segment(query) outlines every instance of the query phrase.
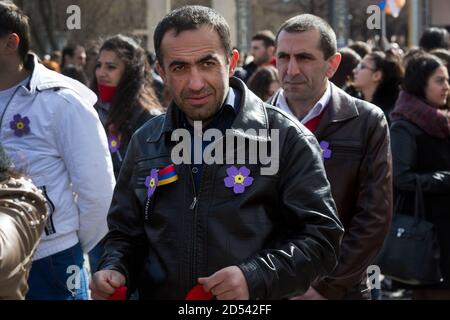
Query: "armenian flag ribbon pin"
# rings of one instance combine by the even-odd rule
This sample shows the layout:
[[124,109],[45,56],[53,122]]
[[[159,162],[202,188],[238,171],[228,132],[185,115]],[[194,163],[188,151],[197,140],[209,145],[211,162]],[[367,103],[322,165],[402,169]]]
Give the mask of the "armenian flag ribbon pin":
[[178,180],[178,176],[176,172],[175,166],[176,165],[172,164],[168,166],[159,170],[158,173],[158,186],[160,186],[168,184]]

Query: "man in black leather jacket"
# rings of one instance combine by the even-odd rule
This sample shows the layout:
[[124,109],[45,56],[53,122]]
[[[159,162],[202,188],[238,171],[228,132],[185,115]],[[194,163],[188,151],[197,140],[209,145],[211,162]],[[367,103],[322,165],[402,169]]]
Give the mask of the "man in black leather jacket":
[[[91,283],[92,297],[96,299],[108,299],[118,287],[127,286],[132,291],[137,287],[140,299],[183,299],[196,284],[219,299],[281,299],[305,292],[313,281],[328,274],[335,267],[343,231],[324,171],[321,150],[314,136],[284,113],[265,104],[245,87],[244,83],[232,77],[240,54],[231,48],[229,27],[223,17],[207,7],[189,6],[171,12],[157,26],[154,37],[155,49],[158,59],[158,70],[174,99],[166,114],[152,119],[133,136],[118,180],[108,218],[109,232],[105,240],[105,254]],[[215,149],[216,163],[208,164],[206,160],[192,164],[182,163],[174,166],[178,145],[172,140],[182,128],[189,138],[198,136],[194,121],[202,121],[202,130],[215,129],[227,137],[200,142],[201,152],[228,139],[232,136],[245,142],[225,151],[226,161],[220,161],[221,148]],[[271,158],[274,169],[268,176],[262,161],[252,162],[255,150],[245,147],[255,142],[272,150]],[[244,148],[243,162],[229,163]],[[195,142],[188,147],[195,152]]]

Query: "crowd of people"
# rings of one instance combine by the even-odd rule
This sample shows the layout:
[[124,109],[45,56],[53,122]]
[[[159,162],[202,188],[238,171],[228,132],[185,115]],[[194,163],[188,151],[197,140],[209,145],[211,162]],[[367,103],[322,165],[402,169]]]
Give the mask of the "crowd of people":
[[[0,2],[0,299],[61,300],[107,299],[125,288],[127,299],[183,299],[196,287],[218,300],[244,299],[337,300],[381,298],[368,281],[367,269],[376,262],[391,226],[393,214],[413,214],[417,183],[423,191],[426,217],[436,228],[440,254],[441,282],[416,287],[393,280],[392,286],[412,290],[414,299],[450,299],[450,217],[448,210],[450,196],[449,33],[443,28],[430,28],[423,33],[419,48],[408,49],[384,42],[375,47],[359,41],[338,50],[335,33],[325,20],[310,14],[300,14],[284,22],[275,33],[269,30],[258,31],[251,40],[250,59],[243,59],[231,43],[228,22],[211,8],[190,5],[171,11],[158,24],[153,35],[155,53],[146,52],[134,38],[118,34],[88,48],[72,44],[41,59],[30,51],[30,32],[28,18],[15,4]],[[273,151],[270,156],[277,169],[274,174],[264,174],[268,159],[251,160],[257,151],[246,147],[254,144]],[[79,271],[73,284],[68,271],[75,266]],[[90,264],[90,273],[84,267],[86,254]],[[179,141],[187,142],[187,149],[179,149]],[[184,159],[182,163],[174,161],[174,154]],[[215,162],[204,158],[209,151]]]

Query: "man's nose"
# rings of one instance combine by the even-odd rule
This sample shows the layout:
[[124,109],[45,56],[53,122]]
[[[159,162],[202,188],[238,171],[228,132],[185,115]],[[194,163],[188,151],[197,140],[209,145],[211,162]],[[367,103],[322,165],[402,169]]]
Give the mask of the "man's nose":
[[193,91],[199,91],[203,89],[205,83],[202,75],[197,68],[192,68],[191,71],[189,82],[189,89]]
[[295,58],[291,58],[289,61],[287,72],[288,75],[293,76],[294,76],[300,73],[300,68],[298,63]]

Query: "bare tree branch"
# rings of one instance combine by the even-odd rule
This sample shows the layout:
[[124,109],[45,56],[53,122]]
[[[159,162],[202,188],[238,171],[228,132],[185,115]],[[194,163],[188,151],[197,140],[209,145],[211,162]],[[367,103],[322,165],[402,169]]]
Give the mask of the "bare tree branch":
[[39,0],[38,3],[38,7],[42,20],[42,25],[43,25],[50,44],[50,45],[53,51],[57,48],[56,40],[55,42],[54,29],[55,29],[52,23],[53,20],[50,13],[51,11],[51,7],[53,4],[48,0]]

